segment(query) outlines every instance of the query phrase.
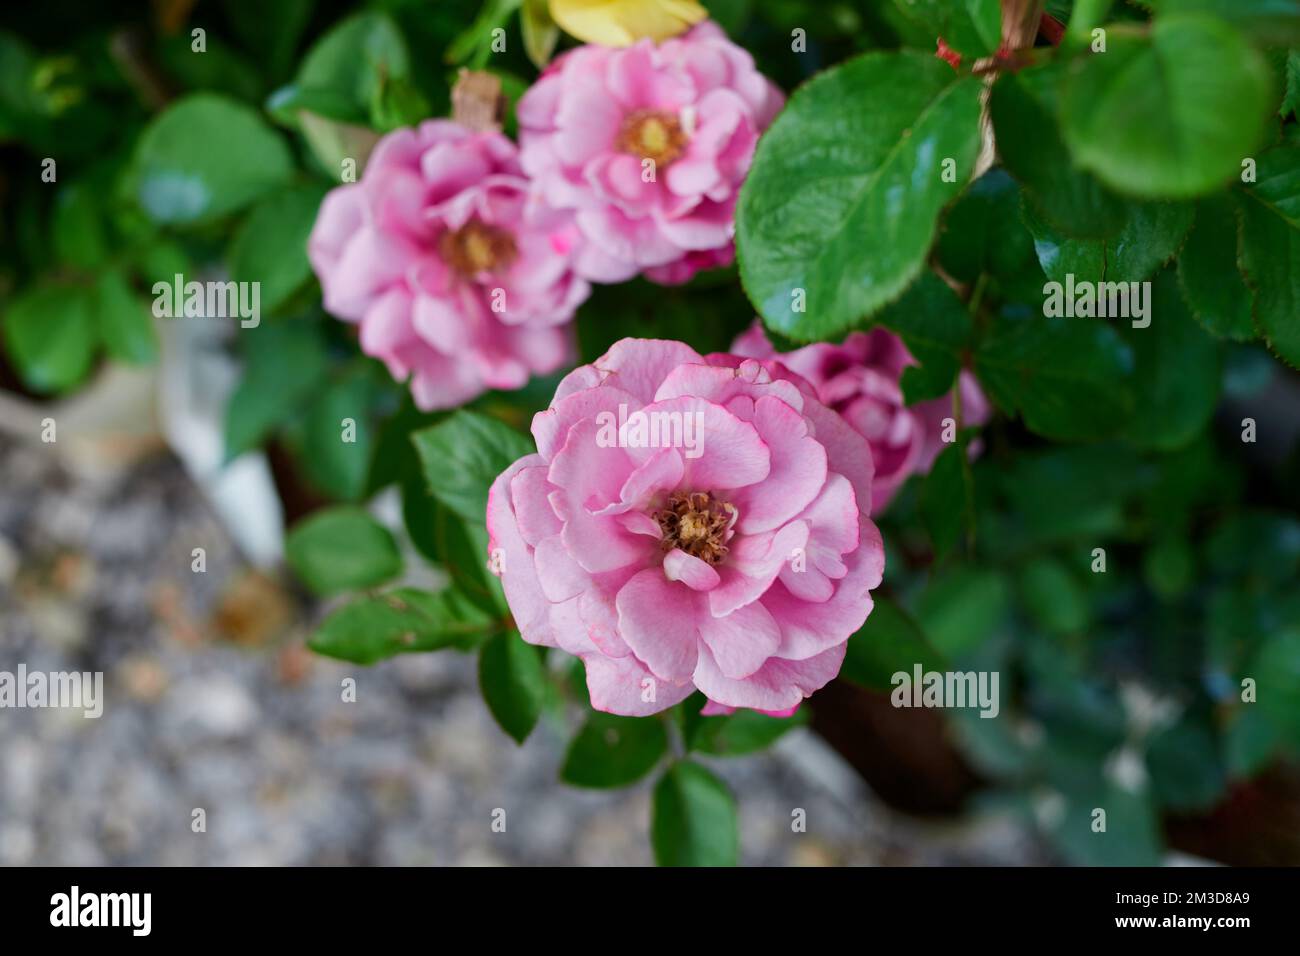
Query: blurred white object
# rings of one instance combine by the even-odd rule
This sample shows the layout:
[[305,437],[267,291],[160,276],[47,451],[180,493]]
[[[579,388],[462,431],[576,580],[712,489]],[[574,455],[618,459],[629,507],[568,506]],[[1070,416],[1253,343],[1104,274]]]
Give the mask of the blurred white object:
[[247,452],[223,467],[225,407],[239,380],[240,369],[225,345],[240,326],[225,320],[204,318],[178,318],[160,322],[161,356],[157,391],[162,432],[171,448],[206,495],[241,551],[251,563],[265,570],[278,564],[283,554],[283,513],[268,463],[262,452]]

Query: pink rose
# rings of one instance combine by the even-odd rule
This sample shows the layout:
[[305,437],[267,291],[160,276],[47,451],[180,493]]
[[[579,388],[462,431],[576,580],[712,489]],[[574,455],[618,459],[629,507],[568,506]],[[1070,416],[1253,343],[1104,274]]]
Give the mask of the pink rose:
[[457,406],[489,388],[517,389],[534,373],[547,374],[574,360],[572,334],[566,325],[591,290],[571,269],[579,236],[570,214],[557,212],[530,194],[514,144],[497,132],[472,132],[452,121],[437,120],[387,134],[375,147],[360,182],[340,186],[326,195],[308,243],[309,258],[322,284],[325,308],[336,316],[359,324],[362,350],[383,360],[396,380],[409,379],[416,405],[425,410]]
[[596,282],[620,282],[640,272],[665,285],[684,282],[700,269],[729,264],[733,259],[734,214],[738,191],[750,165],[756,141],[784,102],[781,92],[757,71],[749,54],[729,41],[718,25],[705,21],[681,37],[656,45],[647,39],[625,48],[583,46],[557,59],[518,103],[522,165],[552,205],[576,210],[578,224],[587,240],[576,261],[579,273]]
[[[871,511],[875,515],[885,508],[901,484],[913,473],[927,473],[943,447],[943,420],[953,416],[952,399],[947,396],[905,407],[900,382],[904,368],[917,363],[900,338],[880,326],[865,333],[852,333],[839,345],[818,342],[788,353],[777,353],[757,322],[733,343],[733,353],[763,359],[775,359],[811,383],[821,401],[838,412],[870,442],[875,467]],[[974,376],[964,369],[959,374],[963,426],[978,426],[987,423],[991,409]]]
[[786,713],[838,674],[849,637],[861,627],[873,605],[869,591],[881,581],[884,556],[880,534],[865,512],[871,495],[872,465],[868,442],[816,398],[807,383],[775,378],[761,362],[723,355],[704,358],[679,341],[623,339],[596,363],[578,368],[563,379],[548,410],[536,414],[532,427],[538,451],[512,464],[491,487],[486,514],[492,550],[517,627],[528,642],[560,648],[583,659],[593,708],[623,715],[646,715],[673,706],[698,688],[710,701],[711,713],[731,706]]

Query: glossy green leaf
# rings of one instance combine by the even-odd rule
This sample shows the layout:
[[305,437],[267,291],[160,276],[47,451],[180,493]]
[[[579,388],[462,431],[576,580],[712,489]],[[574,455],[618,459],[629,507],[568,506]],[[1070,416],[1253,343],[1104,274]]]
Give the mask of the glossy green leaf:
[[93,292],[85,287],[69,285],[49,285],[30,290],[10,303],[2,316],[5,346],[26,385],[39,392],[58,392],[66,390],[79,383],[89,371],[97,342]]
[[1039,262],[1049,279],[1064,283],[1066,274],[1073,274],[1076,280],[1122,282],[1139,282],[1145,280],[1176,254],[1192,225],[1194,210],[1189,203],[1127,202],[1122,205],[1121,226],[1107,239],[1078,239],[1060,235],[1028,202],[1021,211],[1034,239]]
[[560,773],[562,781],[577,786],[596,788],[609,788],[625,786],[635,782],[650,772],[668,750],[668,737],[663,722],[657,717],[623,717],[594,711],[570,744]]
[[350,506],[337,506],[315,512],[290,529],[285,542],[286,559],[295,572],[315,594],[328,595],[376,586],[399,575],[402,570],[402,560],[392,534],[361,508]]
[[1150,326],[1146,328],[1131,328],[1125,333],[1136,359],[1134,390],[1137,412],[1124,431],[1125,437],[1141,446],[1168,451],[1186,444],[1208,425],[1218,399],[1221,367],[1217,343],[1193,318],[1178,289],[1173,273],[1166,270],[1151,283]]
[[1286,45],[1300,43],[1300,0],[1144,0],[1159,15],[1182,13],[1204,13],[1231,23],[1258,42],[1274,45]]
[[777,717],[742,708],[729,715],[698,717],[687,744],[689,750],[716,756],[742,756],[765,749],[791,730],[808,722],[808,708],[802,708],[789,717]]
[[154,119],[140,136],[129,175],[130,192],[155,223],[185,225],[211,221],[237,210],[283,185],[292,174],[293,162],[285,142],[254,110],[231,99],[201,92],[176,101]]
[[517,632],[508,631],[495,635],[482,646],[479,656],[479,677],[480,689],[492,715],[505,732],[521,745],[538,722],[545,696],[545,674],[539,649],[524,642]]
[[1243,187],[1239,205],[1241,216],[1241,236],[1239,262],[1253,291],[1253,313],[1256,324],[1274,353],[1294,367],[1300,368],[1300,277],[1300,146],[1283,145],[1268,150],[1258,158],[1257,183]]
[[878,322],[898,334],[920,365],[912,365],[904,370],[901,382],[905,398],[909,404],[946,395],[953,385],[972,334],[972,323],[965,306],[951,289],[933,273],[925,272],[898,301],[887,307],[878,317]]
[[314,185],[278,192],[259,203],[245,220],[236,234],[229,251],[231,277],[237,282],[260,282],[259,307],[263,313],[273,313],[309,279],[312,273],[307,257],[306,245],[325,191],[324,187]]
[[1183,294],[1197,321],[1214,335],[1239,340],[1248,340],[1256,336],[1251,313],[1252,299],[1237,264],[1238,224],[1236,207],[1229,196],[1215,196],[1197,203],[1195,224],[1179,256],[1178,277]]
[[734,866],[738,861],[738,822],[735,801],[724,783],[702,765],[688,761],[681,761],[674,764],[660,779],[653,792],[651,834],[656,862],[662,866]]
[[[799,89],[760,141],[751,170],[742,189],[737,215],[737,242],[741,277],[749,296],[769,327],[801,341],[838,335],[897,297],[917,277],[934,236],[939,212],[969,178],[979,146],[979,80],[957,75],[944,61],[919,53],[871,53],[852,59],[821,74]],[[848,111],[843,104],[859,100],[862,90],[872,90],[873,108]]]
[[923,671],[942,670],[947,667],[944,658],[929,642],[917,623],[904,609],[888,598],[877,596],[865,624],[849,640],[841,675],[859,685],[880,691],[891,690],[893,674],[903,672],[911,675],[915,665],[921,665]]
[[975,354],[975,366],[979,380],[995,403],[1007,412],[1020,412],[1028,428],[1043,436],[1057,440],[1083,440],[1103,437],[1118,430],[1134,411],[1133,373],[1135,360],[1131,349],[1105,319],[1060,318],[1031,315],[1023,318],[1001,316]]
[[1089,173],[1077,168],[1061,134],[1058,110],[1061,65],[1056,63],[1003,74],[994,85],[989,104],[1000,157],[1005,165],[1027,189],[1026,199],[1035,216],[1050,224],[1052,231],[1071,238],[1104,238],[1116,232],[1126,219],[1123,202]]
[[1129,27],[1111,26],[1106,53],[1083,54],[1068,66],[1061,105],[1065,138],[1077,162],[1115,189],[1146,198],[1182,198],[1202,195],[1223,185],[1241,170],[1241,161],[1259,145],[1272,104],[1272,79],[1265,59],[1229,25],[1201,14],[1159,17],[1149,31]]
[[430,492],[451,510],[468,521],[480,523],[484,520],[488,491],[493,481],[510,465],[520,458],[535,451],[531,440],[500,421],[478,413],[462,409],[437,425],[414,433],[411,438],[419,455]]
[[454,589],[432,593],[410,588],[398,588],[379,596],[361,598],[333,612],[319,626],[308,642],[312,650],[323,655],[367,665],[404,653],[425,652],[450,647],[462,648],[473,647],[495,624],[484,612]]
[[946,446],[935,460],[930,472],[925,476],[921,487],[920,502],[921,513],[934,548],[936,559],[941,560],[958,544],[964,529],[968,532],[974,527],[974,493],[970,468],[966,456],[967,444],[963,435],[961,439]]

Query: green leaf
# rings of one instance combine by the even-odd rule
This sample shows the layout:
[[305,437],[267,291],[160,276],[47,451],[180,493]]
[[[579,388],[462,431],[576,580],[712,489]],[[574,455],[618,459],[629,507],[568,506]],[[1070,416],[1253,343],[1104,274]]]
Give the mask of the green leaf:
[[[946,63],[921,53],[869,53],[821,73],[798,90],[759,142],[753,165],[742,189],[737,214],[737,242],[741,277],[750,298],[769,327],[802,341],[838,335],[897,297],[919,273],[934,236],[938,214],[969,179],[979,147],[980,80],[956,74]],[[843,104],[859,100],[862,90],[872,90],[873,108],[847,111]]]
[[1274,353],[1294,367],[1300,368],[1300,258],[1300,146],[1278,146],[1259,156],[1256,183],[1243,189],[1239,205],[1241,212],[1241,235],[1239,263],[1254,294],[1253,311],[1255,322]]
[[231,276],[236,282],[260,282],[259,308],[267,313],[273,313],[309,279],[312,274],[305,247],[325,191],[323,186],[313,184],[305,187],[278,192],[259,203],[244,221],[231,244],[229,258]]
[[129,191],[155,223],[189,225],[212,221],[237,210],[286,183],[294,168],[288,149],[281,137],[263,122],[257,111],[219,95],[200,93],[178,99],[152,121],[139,138],[128,179]]
[[424,652],[450,647],[461,648],[471,647],[491,630],[494,621],[463,595],[453,589],[432,593],[410,588],[399,588],[380,596],[361,598],[332,613],[320,625],[309,641],[312,650],[324,655],[364,665],[369,665],[401,653]]
[[850,638],[840,675],[862,686],[885,692],[891,688],[893,674],[900,672],[911,674],[915,665],[921,664],[923,671],[944,670],[947,666],[943,656],[930,644],[916,622],[898,605],[888,598],[876,596],[872,609],[863,627]]
[[1122,204],[1122,224],[1114,235],[1105,239],[1072,239],[1059,234],[1027,203],[1022,211],[1026,224],[1035,237],[1035,249],[1043,270],[1051,280],[1064,283],[1066,274],[1074,274],[1076,281],[1142,282],[1175,255],[1192,225],[1194,208],[1188,203],[1129,203]]
[[1175,256],[1191,228],[1195,209],[1190,203],[1147,202],[1126,204],[1125,221],[1117,236],[1103,241],[1106,258],[1106,281],[1137,282],[1147,279]]
[[274,78],[283,75],[292,64],[293,54],[311,17],[315,0],[279,0],[271,5],[259,0],[224,0],[223,7],[242,44],[256,55],[259,61]]
[[[398,26],[388,15],[378,12],[357,13],[338,24],[313,45],[304,58],[293,85],[293,92],[279,91],[272,97],[275,107],[268,105],[279,118],[289,121],[297,108],[306,108],[328,119],[353,123],[367,121],[372,104],[377,103],[384,82],[408,79],[410,71],[408,51]],[[291,99],[295,108],[287,108]]]
[[226,409],[225,432],[225,456],[228,461],[257,446],[295,413],[325,379],[329,364],[321,323],[301,319],[282,323],[262,324],[240,336],[246,347],[246,364],[243,376]]
[[907,403],[942,397],[951,389],[961,365],[963,353],[969,344],[972,332],[972,322],[965,307],[952,290],[931,272],[925,272],[898,301],[885,309],[878,317],[878,322],[898,334],[921,365],[905,368],[901,381]]
[[524,642],[517,632],[507,631],[494,636],[481,647],[479,658],[479,682],[484,699],[497,723],[518,743],[522,744],[538,721],[545,697],[545,674],[539,649]]
[[930,35],[943,38],[951,48],[972,59],[988,56],[998,49],[1001,39],[1001,15],[998,0],[895,0],[899,13]]
[[1178,277],[1183,294],[1197,321],[1214,335],[1241,341],[1255,338],[1255,332],[1251,312],[1251,294],[1237,266],[1238,225],[1235,204],[1229,196],[1214,196],[1197,203],[1195,223],[1179,256]]
[[135,294],[124,274],[117,269],[108,269],[101,273],[96,283],[95,298],[95,310],[100,340],[113,358],[133,364],[150,364],[158,357],[158,343],[150,309],[140,297]]
[[79,182],[60,188],[56,194],[53,211],[52,232],[55,254],[63,262],[81,269],[93,269],[102,264],[109,254],[108,243],[99,198],[89,183]]
[[1034,238],[1034,247],[1040,267],[1050,281],[1065,284],[1069,275],[1073,275],[1076,281],[1099,282],[1104,278],[1106,261],[1104,241],[1070,238],[1059,233],[1035,209],[1028,201],[1022,203],[1021,216]]
[[1177,812],[1208,810],[1222,797],[1227,785],[1226,774],[1220,757],[1218,743],[1207,722],[1189,717],[1153,735],[1148,743],[1147,765],[1150,772],[1153,792],[1160,804]]
[[985,291],[1017,302],[1037,302],[1041,295],[1041,277],[1034,267],[1036,262],[1033,238],[1020,217],[1021,188],[1003,168],[993,167],[982,176],[948,209],[935,250],[939,263],[952,277],[972,287],[984,276],[994,278],[995,284]]
[[936,560],[940,560],[958,544],[963,528],[972,529],[974,520],[974,493],[966,451],[967,443],[963,437],[949,445],[938,455],[930,472],[924,477],[920,494],[920,510],[934,547]]
[[64,285],[49,285],[30,290],[11,302],[3,319],[4,341],[9,354],[25,384],[37,392],[59,392],[67,390],[79,383],[90,369],[97,339],[94,320],[94,302],[91,290],[80,286]]
[[1105,238],[1117,231],[1125,219],[1122,201],[1099,183],[1093,175],[1077,168],[1063,140],[1058,117],[1061,64],[1051,64],[1003,74],[993,87],[989,106],[1002,163],[1027,187],[1026,198],[1035,215],[1051,225],[1052,229],[1072,238]]
[[1084,54],[1068,65],[1062,99],[1063,131],[1076,161],[1114,189],[1148,198],[1184,198],[1205,194],[1221,186],[1240,171],[1241,162],[1260,142],[1272,104],[1270,72],[1264,58],[1227,24],[1203,15],[1159,17],[1148,32],[1134,28],[1110,27],[1106,53]]
[[316,393],[306,407],[301,434],[302,458],[308,474],[314,484],[334,499],[356,501],[366,492],[366,481],[375,446],[374,429],[371,412],[377,398],[378,388],[368,365],[358,364]]
[[[1161,862],[1162,850],[1158,815],[1150,794],[1144,791],[1134,793],[1115,785],[1096,784],[1091,793],[1071,792],[1065,796],[1065,811],[1058,822],[1050,830],[1050,836],[1070,863],[1085,866],[1156,866]],[[1093,831],[1096,809],[1105,810],[1105,832]]]
[[807,708],[802,708],[789,717],[776,717],[747,709],[740,709],[729,715],[700,717],[694,726],[687,744],[688,749],[716,756],[742,756],[765,749],[789,731],[808,722]]
[[1278,752],[1280,733],[1278,727],[1254,704],[1242,704],[1233,711],[1224,735],[1225,759],[1228,772],[1235,780],[1252,777],[1266,766]]
[[1053,557],[1041,557],[1030,562],[1019,571],[1016,582],[1023,603],[1038,627],[1050,634],[1068,635],[1083,632],[1090,624],[1090,608],[1082,587],[1074,574],[1064,563]]
[[1295,113],[1300,104],[1300,50],[1292,50],[1287,52],[1285,67],[1285,90],[1283,100],[1279,110],[1279,115],[1284,119]]
[[1126,333],[1137,362],[1134,380],[1136,407],[1142,411],[1133,417],[1124,431],[1125,437],[1143,447],[1169,452],[1188,443],[1208,425],[1218,399],[1221,367],[1217,343],[1194,320],[1180,295],[1173,272],[1165,271],[1152,282],[1149,303],[1151,322],[1149,328],[1132,328]]
[[1020,412],[1028,428],[1040,435],[1059,441],[1095,439],[1106,436],[1120,428],[1134,411],[1132,380],[1134,361],[1132,351],[1114,329],[1102,323],[1107,320],[1037,316],[1019,317],[1000,315],[976,353],[974,361],[978,378],[996,404],[1006,412]]
[[498,420],[463,408],[438,425],[413,433],[411,437],[421,461],[430,492],[447,507],[468,521],[482,523],[485,515],[488,491],[492,483],[510,464],[535,450],[530,440]]
[[1240,676],[1255,678],[1258,702],[1245,705],[1260,708],[1278,727],[1293,747],[1300,747],[1300,630],[1293,626],[1272,636],[1262,645],[1252,661],[1248,673]]
[[560,775],[564,782],[577,786],[596,788],[612,788],[626,786],[639,780],[651,771],[668,749],[668,738],[663,722],[657,717],[632,718],[593,711],[580,731],[570,743]]
[[651,834],[656,862],[661,866],[735,866],[738,860],[739,848],[737,811],[734,799],[723,782],[701,765],[688,761],[678,761],[658,781],[653,793]]
[[994,570],[961,565],[935,576],[918,598],[915,606],[916,620],[932,646],[944,657],[956,658],[994,639],[1004,626],[1010,603],[1010,587],[1004,575]]
[[362,509],[351,506],[338,506],[315,512],[295,525],[285,538],[286,559],[295,572],[315,594],[327,595],[376,586],[399,575],[402,570],[402,560],[392,534]]
[[1158,15],[1164,16],[1181,13],[1203,13],[1231,23],[1258,42],[1273,45],[1286,45],[1300,42],[1300,2],[1296,0],[1144,0]]

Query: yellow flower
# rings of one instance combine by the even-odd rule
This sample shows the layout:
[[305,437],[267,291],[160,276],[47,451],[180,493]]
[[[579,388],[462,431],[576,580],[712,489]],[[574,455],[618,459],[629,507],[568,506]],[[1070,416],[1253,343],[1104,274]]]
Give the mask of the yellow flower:
[[628,46],[647,36],[657,42],[679,34],[708,16],[707,11],[695,0],[550,0],[551,15],[555,22],[568,33],[585,42],[608,46]]

